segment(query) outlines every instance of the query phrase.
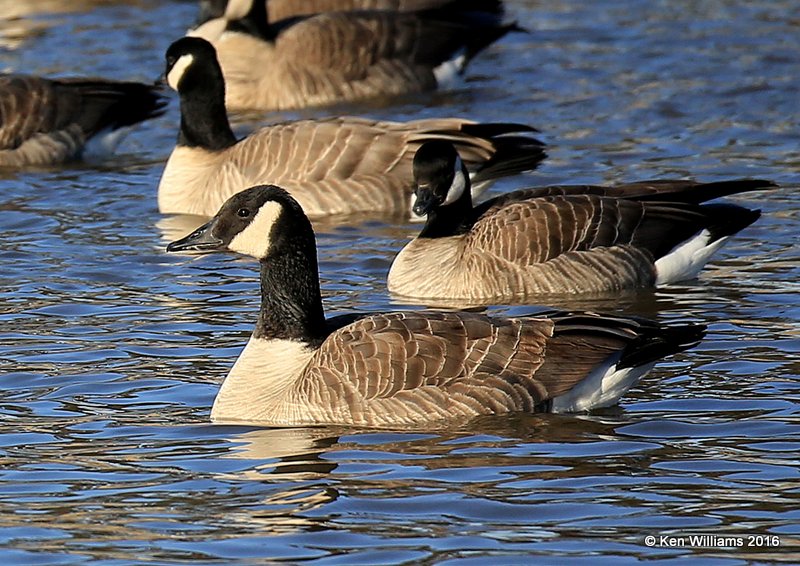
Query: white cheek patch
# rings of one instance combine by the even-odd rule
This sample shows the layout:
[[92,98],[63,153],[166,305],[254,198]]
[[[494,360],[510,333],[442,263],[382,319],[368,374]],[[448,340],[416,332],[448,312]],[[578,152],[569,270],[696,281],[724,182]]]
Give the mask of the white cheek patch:
[[448,190],[445,201],[441,206],[445,206],[455,202],[462,196],[466,187],[466,180],[462,168],[462,163],[460,158],[457,158],[455,164],[455,170],[453,182]]
[[251,256],[260,259],[266,256],[270,246],[270,235],[272,228],[282,212],[282,206],[276,202],[267,202],[260,208],[247,227],[232,239],[228,247],[232,251]]
[[188,68],[193,64],[193,56],[189,54],[181,56],[175,63],[167,74],[167,81],[170,87],[178,92],[178,84]]

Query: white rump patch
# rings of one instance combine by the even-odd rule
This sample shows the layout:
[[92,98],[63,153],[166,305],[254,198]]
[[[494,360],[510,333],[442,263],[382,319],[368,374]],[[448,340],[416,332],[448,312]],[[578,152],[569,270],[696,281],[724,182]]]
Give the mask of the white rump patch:
[[657,277],[656,285],[665,284],[695,278],[714,253],[723,246],[729,237],[720,238],[710,243],[711,234],[706,228],[699,233],[675,247],[666,255],[658,259],[655,263]]
[[115,129],[107,128],[99,132],[88,140],[84,148],[82,155],[83,159],[90,162],[101,161],[113,155],[121,141],[131,132],[132,128],[131,126]]
[[432,69],[437,83],[437,87],[441,89],[449,89],[456,88],[460,82],[460,74],[464,67],[466,60],[466,54],[462,51],[452,59],[444,62]]
[[239,233],[233,238],[228,246],[230,250],[260,259],[266,256],[270,246],[269,236],[272,228],[283,210],[282,204],[272,201],[268,201],[259,209],[246,228]]
[[447,193],[446,198],[442,205],[445,206],[454,203],[463,195],[466,185],[466,180],[463,171],[461,158],[457,156],[455,163],[454,179]]
[[618,355],[612,357],[604,364],[597,368],[568,392],[553,399],[552,406],[552,412],[557,413],[579,412],[613,405],[646,374],[654,367],[655,362],[636,367],[629,367],[619,370],[617,368]]
[[178,91],[178,84],[188,68],[193,64],[193,56],[190,54],[186,54],[181,56],[175,63],[170,70],[167,76],[167,81],[170,87],[177,91]]

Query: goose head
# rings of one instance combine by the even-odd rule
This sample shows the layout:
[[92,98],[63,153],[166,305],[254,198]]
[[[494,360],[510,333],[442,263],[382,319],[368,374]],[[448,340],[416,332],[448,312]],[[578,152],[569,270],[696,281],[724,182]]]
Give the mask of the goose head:
[[326,326],[320,292],[315,237],[311,224],[301,207],[285,190],[270,184],[247,189],[231,197],[210,221],[187,236],[168,245],[167,252],[186,251],[212,252],[228,250],[258,258],[261,266],[261,306],[254,336],[312,341],[324,335]]
[[224,90],[224,81],[217,57],[216,51],[212,44],[202,38],[186,36],[177,40],[170,45],[165,53],[166,65],[165,75],[168,85],[177,92],[182,93],[210,82],[209,77],[218,78],[218,82],[222,82]]
[[471,203],[469,179],[467,170],[453,145],[449,142],[441,140],[434,140],[423,143],[416,152],[413,162],[413,171],[415,182],[415,202],[413,208],[414,213],[419,216],[429,215],[441,208],[457,203],[467,203],[471,209]]
[[210,150],[221,150],[236,144],[236,139],[230,127],[225,106],[225,82],[217,57],[215,48],[206,39],[186,36],[172,43],[167,50],[165,56],[166,63],[165,78],[170,87],[177,91],[180,97],[181,122],[178,145],[190,147],[200,147]]
[[270,185],[263,185],[247,189],[231,197],[211,220],[187,236],[168,245],[167,252],[184,251],[210,252],[227,250],[250,256],[263,261],[279,255],[300,251],[315,250],[315,240],[312,226],[299,204],[285,189]]

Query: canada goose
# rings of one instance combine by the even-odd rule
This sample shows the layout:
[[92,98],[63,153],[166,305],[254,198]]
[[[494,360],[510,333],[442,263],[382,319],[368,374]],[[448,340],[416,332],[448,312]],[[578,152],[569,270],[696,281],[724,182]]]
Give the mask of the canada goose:
[[257,186],[232,196],[209,223],[167,247],[167,251],[234,251],[259,259],[261,267],[261,307],[253,335],[225,380],[214,402],[211,417],[213,421],[244,421],[283,426],[333,423],[372,426],[395,426],[518,411],[574,412],[612,405],[662,357],[697,345],[705,330],[701,325],[664,326],[655,322],[589,313],[558,313],[532,318],[501,318],[472,313],[415,311],[341,316],[325,320],[321,299],[315,238],[311,224],[298,203],[285,190],[272,186]]
[[711,183],[667,180],[634,183],[613,187],[591,186],[556,186],[520,190],[493,198],[473,208],[468,176],[464,172],[463,163],[452,145],[441,140],[424,143],[415,156],[413,167],[417,186],[414,210],[419,215],[427,214],[427,220],[418,237],[404,247],[395,259],[388,274],[388,289],[395,294],[416,298],[491,301],[523,298],[546,293],[591,293],[664,284],[695,277],[713,253],[733,235],[755,221],[761,212],[730,204],[699,204],[717,197],[776,186],[770,181],[741,179]]
[[[448,4],[455,4],[454,0],[265,0],[268,22],[277,22],[286,18],[310,15],[328,12],[345,12],[365,10],[385,10],[405,12],[440,8]],[[237,8],[245,12],[236,16],[235,7],[236,1],[222,0],[200,0],[199,5],[200,9],[198,23],[202,24],[212,19],[226,17],[227,12],[227,19],[237,19],[243,17],[248,10],[247,6]],[[503,10],[502,0],[456,0],[458,4],[469,6],[470,10],[494,11],[501,14]]]
[[[475,55],[510,31],[522,31],[515,23],[503,24],[501,12],[468,9],[481,3],[476,1],[463,5],[457,0],[440,9],[411,12],[374,11],[334,12],[293,18],[270,24],[263,1],[230,2],[225,17],[210,21],[189,32],[189,36],[202,37],[214,45],[227,84],[226,104],[229,109],[285,110],[373,98],[423,92],[450,86]],[[240,14],[243,5],[248,9],[244,17],[230,21]]]
[[165,101],[154,86],[133,82],[122,82],[103,79],[77,78],[50,79],[29,75],[0,75],[0,166],[12,167],[53,165],[80,158],[88,141],[96,137],[102,140],[108,150],[112,150],[122,137],[123,128],[160,115],[164,112]]
[[457,144],[480,191],[496,178],[534,169],[545,156],[542,143],[530,136],[533,127],[515,124],[481,124],[454,118],[421,120],[404,123],[378,121],[349,117],[287,122],[265,127],[238,141],[232,133],[224,107],[224,81],[211,44],[199,38],[184,37],[172,44],[166,53],[168,82],[180,95],[181,127],[177,145],[167,163],[158,188],[159,209],[166,213],[186,213],[210,216],[234,193],[258,183],[277,183],[290,191],[311,216],[360,212],[387,213],[408,211],[413,190],[412,167],[413,156],[419,144],[429,139],[448,139]]

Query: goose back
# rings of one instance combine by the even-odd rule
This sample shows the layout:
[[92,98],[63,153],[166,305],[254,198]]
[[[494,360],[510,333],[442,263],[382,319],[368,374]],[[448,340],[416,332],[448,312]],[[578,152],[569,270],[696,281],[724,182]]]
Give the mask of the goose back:
[[503,318],[463,312],[403,312],[354,315],[325,320],[322,308],[313,227],[295,199],[274,185],[249,188],[229,199],[211,221],[188,236],[169,245],[167,251],[228,249],[258,258],[261,265],[261,309],[254,333],[222,386],[212,409],[212,419],[221,422],[248,422],[284,426],[337,423],[378,427],[438,423],[482,415],[516,412],[583,410],[613,404],[660,358],[695,345],[703,335],[704,327],[693,325],[664,326],[654,322],[589,313],[555,313],[529,318]]
[[[503,138],[484,137],[478,124],[459,119],[431,119],[403,123],[378,121],[349,117],[319,120],[306,120],[276,124],[257,131],[228,148],[216,151],[195,147],[177,146],[169,158],[159,185],[158,198],[160,211],[211,216],[232,195],[252,185],[265,182],[276,183],[289,190],[311,217],[362,212],[399,213],[406,214],[413,189],[412,163],[414,154],[420,144],[429,139],[445,138],[454,141],[462,152],[467,166],[478,172],[495,157],[507,156],[515,164],[510,170],[533,169],[545,155],[540,142],[530,137],[513,145],[514,150],[509,150]],[[508,172],[499,168],[495,174],[499,176]],[[517,126],[523,131],[531,128]]]
[[[470,9],[477,10],[503,12],[502,0],[443,0],[264,0],[266,6],[268,21],[273,22],[293,17],[329,12],[369,10],[411,11],[439,8],[448,5],[469,5]],[[200,10],[198,22],[203,23],[211,19],[225,17],[228,0],[199,0]]]
[[227,83],[226,104],[229,109],[281,110],[432,90],[451,81],[477,53],[507,33],[519,29],[513,24],[502,24],[498,12],[470,11],[454,3],[446,8],[416,12],[369,11],[324,13],[260,26],[248,20],[267,17],[249,13],[248,19],[232,22],[213,20],[190,32],[194,36],[203,37],[214,44]]
[[527,189],[496,197],[473,208],[469,188],[455,192],[459,159],[450,145],[429,141],[419,151],[414,173],[427,188],[418,193],[418,201],[429,216],[420,236],[403,248],[394,261],[388,277],[389,290],[400,295],[433,299],[494,300],[517,300],[541,294],[599,293],[666,283],[695,276],[713,253],[731,236],[756,220],[760,212],[729,204],[702,204],[705,200],[740,192],[774,187],[772,182],[760,180],[736,180],[704,184],[690,181],[663,180],[632,183],[615,187],[583,186],[557,186]]
[[[276,426],[290,426],[333,423],[380,427],[450,422],[488,414],[585,410],[614,404],[660,358],[695,345],[703,334],[700,326],[665,327],[654,323],[583,313],[567,313],[531,318],[500,318],[471,313],[415,311],[368,315],[333,331],[318,345],[288,340],[251,338],[220,389],[211,414],[216,422],[254,422]],[[612,388],[607,375],[621,372],[626,379]],[[592,391],[573,393],[588,378]],[[602,387],[595,383],[605,377]]]

